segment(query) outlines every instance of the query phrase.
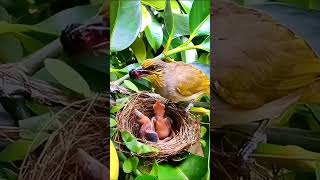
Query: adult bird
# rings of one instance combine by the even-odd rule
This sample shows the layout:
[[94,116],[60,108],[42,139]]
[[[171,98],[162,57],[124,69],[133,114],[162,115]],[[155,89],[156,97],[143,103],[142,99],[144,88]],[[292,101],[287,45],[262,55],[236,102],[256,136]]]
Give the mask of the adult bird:
[[149,59],[144,61],[141,69],[132,70],[129,74],[131,78],[136,78],[147,77],[150,81],[155,90],[155,92],[159,94],[163,97],[175,103],[185,101],[189,101],[191,102],[185,110],[188,111],[193,101],[197,100],[204,95],[210,95],[210,81],[206,75],[201,71],[193,66],[182,62],[177,62],[167,63],[160,60],[153,60]]
[[214,99],[216,108],[215,117],[211,127],[250,122],[263,119],[269,119],[274,120],[287,110],[288,107],[297,103],[320,103],[320,83],[319,79],[320,75],[320,60],[316,53],[314,53],[307,42],[300,38],[293,32],[284,26],[280,24],[267,15],[254,9],[248,9],[228,1],[217,0],[212,7],[214,14],[214,24],[215,30],[213,33],[215,49],[215,60],[212,64],[214,70],[212,71],[213,82],[212,87],[216,96]]

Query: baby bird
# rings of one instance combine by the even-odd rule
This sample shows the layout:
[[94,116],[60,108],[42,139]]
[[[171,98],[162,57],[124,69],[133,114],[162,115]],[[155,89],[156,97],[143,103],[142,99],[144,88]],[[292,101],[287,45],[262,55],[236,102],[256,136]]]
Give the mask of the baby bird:
[[157,142],[159,139],[158,135],[155,131],[154,124],[149,118],[142,113],[136,109],[134,111],[136,115],[140,119],[137,119],[138,123],[141,124],[142,124],[140,128],[139,133],[140,138],[144,138],[149,141],[153,142]]
[[164,117],[165,111],[165,105],[164,105],[157,100],[155,104],[153,106],[154,111],[155,115],[156,116],[151,119],[155,122],[155,128],[156,132],[158,135],[160,140],[164,140],[166,138],[170,136],[172,130],[171,126],[172,122],[171,118],[167,117],[166,118]]

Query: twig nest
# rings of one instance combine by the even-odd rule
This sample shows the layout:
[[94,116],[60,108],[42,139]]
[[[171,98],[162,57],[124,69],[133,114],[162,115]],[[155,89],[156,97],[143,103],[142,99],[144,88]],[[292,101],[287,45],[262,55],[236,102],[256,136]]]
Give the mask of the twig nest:
[[[117,133],[115,137],[115,141],[121,145],[120,150],[124,152],[128,151],[129,148],[125,141],[122,133],[125,132],[129,133],[137,139],[135,140],[139,143],[158,150],[147,153],[139,152],[134,152],[137,156],[146,157],[153,157],[157,159],[166,159],[175,155],[180,154],[188,150],[189,148],[200,140],[200,123],[199,116],[196,116],[190,113],[186,113],[183,109],[178,109],[175,104],[157,94],[144,92],[142,92],[130,96],[128,101],[125,105],[122,110],[118,112],[116,116],[117,124]],[[143,113],[145,115],[151,118],[154,114],[153,106],[158,99],[161,103],[165,105],[165,116],[172,118],[172,129],[173,131],[171,140],[165,141],[151,142],[144,139],[139,138],[138,134],[139,134],[140,125],[137,121],[137,117],[134,111],[136,109]],[[140,146],[141,149],[145,148]]]

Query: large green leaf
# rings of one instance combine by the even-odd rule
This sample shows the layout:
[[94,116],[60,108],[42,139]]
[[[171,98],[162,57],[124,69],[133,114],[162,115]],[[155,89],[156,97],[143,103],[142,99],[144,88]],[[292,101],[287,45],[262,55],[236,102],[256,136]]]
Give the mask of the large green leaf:
[[99,10],[99,6],[85,5],[87,6],[79,6],[64,10],[39,23],[34,25],[15,24],[11,24],[7,22],[3,21],[0,21],[0,33],[30,31],[30,30],[54,35],[59,36],[61,32],[68,24],[77,23],[82,23],[84,22],[95,15],[98,11]]
[[189,24],[190,32],[193,34],[197,34],[198,31],[204,23],[209,21],[207,19],[211,18],[210,17],[210,0],[203,0],[199,1],[194,1],[191,10],[189,20]]
[[141,0],[141,3],[149,6],[155,9],[156,10],[164,10],[165,8],[165,1],[153,0]]
[[174,25],[176,27],[175,31],[175,35],[173,36],[178,37],[188,35],[190,35],[189,26],[189,15],[183,14],[181,14],[173,13]]
[[130,47],[132,50],[139,63],[143,63],[143,62],[146,58],[146,48],[144,42],[141,38],[137,37],[135,41],[132,43]]
[[168,35],[169,35],[165,46],[165,50],[169,50],[169,48],[171,44],[171,42],[174,36],[175,29],[174,18],[171,7],[170,0],[166,0],[166,4],[164,16],[165,26],[166,26],[165,30],[166,30]]
[[145,34],[148,41],[150,45],[155,52],[159,49],[162,43],[163,39],[163,33],[161,25],[155,20],[153,19],[150,25],[145,28]]
[[79,74],[72,68],[68,65],[62,61],[55,59],[48,59],[46,60],[45,61],[45,67],[48,71],[60,84],[73,91],[78,93],[83,96],[88,97],[92,95],[92,93],[86,81],[82,78],[80,74]]
[[150,14],[146,8],[145,6],[141,5],[142,15],[142,22],[140,30],[140,32],[143,32],[147,26],[151,24],[152,20],[152,18]]
[[32,152],[34,150],[45,141],[48,137],[49,136],[42,135],[33,142],[33,140],[20,139],[13,142],[6,146],[6,148],[1,151],[0,154],[0,162],[3,161],[13,161],[20,160],[24,159],[28,152]]
[[71,8],[64,10],[45,20],[40,23],[33,26],[30,26],[32,30],[56,35],[60,35],[61,31],[62,30],[68,25],[74,23],[83,23],[89,19],[95,16],[99,9],[99,6],[85,5],[83,6],[79,6]]
[[110,2],[110,9],[111,13],[110,16],[111,22],[111,26],[110,47],[111,51],[120,51],[125,49],[131,45],[137,37],[140,30],[142,18],[141,7],[140,0],[136,0],[124,1],[116,0]]

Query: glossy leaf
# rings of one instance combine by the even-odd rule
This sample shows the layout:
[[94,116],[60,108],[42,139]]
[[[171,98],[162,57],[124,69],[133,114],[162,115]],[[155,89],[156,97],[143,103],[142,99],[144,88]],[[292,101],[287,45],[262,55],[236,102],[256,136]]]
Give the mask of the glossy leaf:
[[146,145],[138,141],[133,135],[126,131],[122,131],[121,134],[123,141],[128,149],[132,152],[138,154],[145,154],[159,152],[159,150],[155,148],[148,145]]
[[210,63],[210,53],[206,54],[202,54],[199,58],[197,62],[200,62],[198,63],[209,65]]
[[210,36],[208,36],[199,46],[202,50],[206,50],[204,51],[210,52]]
[[146,6],[141,5],[142,13],[142,22],[140,30],[140,32],[143,32],[144,31],[146,27],[150,25],[152,21],[152,18],[150,14],[146,8],[144,7]]
[[126,159],[123,164],[123,171],[126,173],[131,173],[132,171],[132,164],[130,159]]
[[[192,49],[190,50],[189,50],[181,52],[181,55],[183,62],[187,63],[191,63],[197,61],[198,57],[197,51],[196,49]],[[194,46],[192,42],[191,42],[186,46]],[[189,39],[185,38],[182,38],[185,40],[182,42],[185,42]]]
[[141,26],[142,14],[140,0],[136,0],[124,1],[117,0],[115,1],[111,1],[110,8],[111,12],[110,16],[111,22],[111,26],[110,47],[111,51],[120,51],[125,49],[131,45],[135,40],[138,35]]
[[189,24],[189,16],[185,14],[181,14],[173,13],[174,25],[176,27],[175,31],[175,35],[173,36],[178,37],[188,35],[190,35]]
[[165,30],[166,30],[168,35],[169,35],[167,39],[166,45],[165,46],[165,50],[169,50],[169,48],[171,44],[171,42],[174,36],[175,30],[174,18],[172,12],[171,7],[170,0],[166,0],[166,4],[164,16],[165,26],[166,26]]
[[185,11],[189,14],[194,0],[178,0],[181,5]]
[[130,158],[132,166],[132,170],[135,171],[137,169],[139,161],[139,158],[135,156],[134,156]]
[[165,8],[165,1],[163,0],[164,1],[152,0],[141,0],[141,3],[149,6],[155,9],[156,10],[164,10]]
[[142,39],[138,37],[136,39],[130,47],[132,50],[139,63],[143,63],[143,62],[146,58],[146,48],[144,43]]
[[135,92],[139,92],[139,91],[135,84],[128,80],[124,80],[124,85],[131,90]]
[[154,160],[154,162],[152,168],[150,172],[150,176],[151,175],[157,176],[158,172],[158,164],[157,160]]
[[204,126],[201,126],[201,138],[206,134],[207,130]]
[[193,34],[196,34],[197,32],[205,21],[206,22],[210,17],[210,0],[203,0],[199,1],[194,1],[190,12],[189,23],[190,32]]
[[154,51],[155,52],[160,48],[163,40],[163,33],[161,25],[157,22],[155,21],[157,20],[152,20],[151,24],[145,28],[145,34],[148,41],[150,45]]
[[78,93],[83,96],[88,97],[92,95],[92,93],[86,81],[82,78],[80,74],[78,74],[75,70],[65,63],[59,60],[55,59],[48,59],[46,60],[45,61],[45,67],[48,71],[60,84],[73,91]]
[[117,124],[116,120],[114,118],[110,118],[110,127],[115,127]]

